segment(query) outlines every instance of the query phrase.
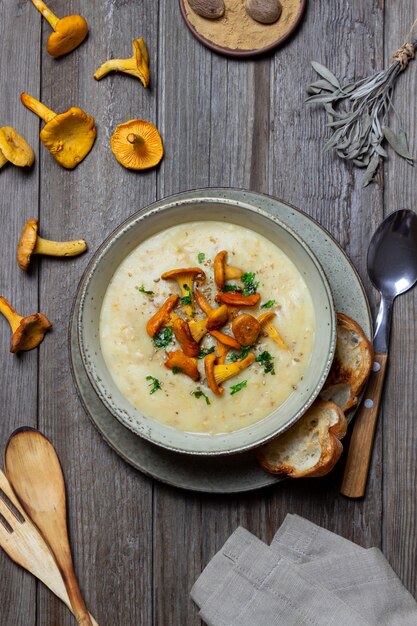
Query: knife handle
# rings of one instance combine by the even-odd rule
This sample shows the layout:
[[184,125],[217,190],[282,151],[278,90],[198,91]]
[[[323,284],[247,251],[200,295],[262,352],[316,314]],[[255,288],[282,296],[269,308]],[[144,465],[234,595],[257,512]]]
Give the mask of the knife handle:
[[340,492],[350,498],[360,498],[364,496],[365,492],[373,446],[378,414],[383,388],[387,364],[388,354],[376,353],[374,359],[374,364],[362,402],[355,416],[351,438]]

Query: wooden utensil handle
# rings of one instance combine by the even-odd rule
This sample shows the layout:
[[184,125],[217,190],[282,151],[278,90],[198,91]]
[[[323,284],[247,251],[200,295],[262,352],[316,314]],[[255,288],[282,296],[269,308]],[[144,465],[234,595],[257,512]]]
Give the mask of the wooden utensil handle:
[[351,498],[359,498],[364,496],[365,492],[375,433],[380,402],[382,394],[387,364],[388,354],[376,353],[374,360],[374,365],[362,403],[356,414],[341,487],[341,494]]
[[71,604],[72,610],[77,622],[78,626],[93,626],[90,615],[88,611],[81,593],[73,566],[71,557],[69,555],[69,561],[67,564],[65,569],[61,569],[60,563],[58,563],[62,573],[67,591]]
[[87,616],[80,618],[77,619],[77,622],[78,626],[93,626],[90,617],[89,613]]

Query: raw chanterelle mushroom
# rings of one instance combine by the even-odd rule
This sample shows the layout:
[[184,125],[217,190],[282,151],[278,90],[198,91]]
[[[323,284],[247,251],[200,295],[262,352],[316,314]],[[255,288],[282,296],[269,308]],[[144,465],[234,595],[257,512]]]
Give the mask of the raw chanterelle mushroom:
[[147,88],[150,82],[149,61],[149,57],[147,48],[143,38],[138,38],[133,41],[133,56],[128,59],[112,59],[105,62],[98,68],[94,75],[94,79],[99,80],[109,73],[113,71],[126,73],[139,79],[143,86]]
[[137,170],[147,169],[156,166],[162,159],[164,152],[162,140],[158,130],[152,123],[144,120],[131,120],[117,126],[111,138],[111,148],[118,162],[128,169]]
[[10,162],[15,165],[21,167],[28,167],[32,165],[35,157],[32,148],[27,143],[22,136],[11,127],[7,126],[0,128],[0,169],[5,163]]
[[224,388],[221,387],[221,383],[237,375],[252,364],[256,358],[254,353],[249,353],[244,359],[231,363],[217,364],[217,356],[214,354],[210,354],[206,356],[204,362],[207,381],[210,388],[216,395],[220,395],[224,392]]
[[90,151],[95,141],[96,134],[94,118],[88,115],[81,109],[77,107],[72,107],[67,111],[61,114],[56,114],[30,95],[23,93],[21,97],[22,103],[29,109],[46,122],[40,133],[40,139],[48,149],[59,164],[68,169],[73,169],[85,158]]
[[42,341],[46,332],[53,326],[44,314],[40,313],[33,314],[26,317],[19,315],[12,307],[4,297],[0,296],[0,311],[10,324],[13,335],[12,336],[10,352],[14,353],[31,350],[37,347]]
[[86,21],[81,15],[71,15],[60,19],[50,10],[42,0],[32,0],[33,3],[43,16],[47,20],[54,31],[49,37],[47,45],[47,50],[50,55],[54,57],[58,57],[67,54],[79,46],[88,34],[88,26]]
[[27,220],[22,230],[18,244],[16,257],[20,268],[25,271],[29,268],[31,257],[33,254],[63,257],[70,257],[79,255],[87,250],[87,244],[85,240],[78,240],[61,242],[57,242],[44,239],[38,236],[38,220],[34,218]]

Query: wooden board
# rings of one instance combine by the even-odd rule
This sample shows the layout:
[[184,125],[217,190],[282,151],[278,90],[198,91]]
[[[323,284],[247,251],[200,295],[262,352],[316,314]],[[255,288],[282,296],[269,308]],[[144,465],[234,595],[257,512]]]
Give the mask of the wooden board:
[[[70,375],[67,350],[67,326],[73,294],[90,254],[76,260],[41,260],[27,277],[14,264],[16,238],[26,217],[40,215],[42,234],[55,239],[85,236],[92,251],[125,217],[157,198],[185,189],[208,186],[237,186],[277,195],[305,210],[331,231],[353,259],[372,297],[373,293],[366,275],[366,250],[371,234],[384,215],[397,208],[416,208],[415,171],[392,153],[378,184],[361,190],[361,172],[322,151],[326,119],[319,110],[304,107],[304,86],[315,76],[309,61],[319,60],[341,76],[365,75],[381,67],[402,41],[415,16],[414,0],[387,2],[384,11],[379,0],[343,6],[321,0],[309,4],[306,16],[295,38],[273,56],[256,61],[237,62],[212,54],[195,40],[184,25],[177,3],[170,0],[104,0],[100,3],[56,0],[50,6],[60,14],[81,11],[90,24],[90,37],[75,53],[55,61],[44,50],[50,30],[29,1],[0,0],[0,47],[2,63],[0,94],[1,123],[15,125],[34,146],[37,156],[35,167],[28,173],[9,167],[0,173],[1,250],[0,289],[25,313],[40,308],[53,320],[54,330],[38,350],[18,358],[8,354],[9,331],[1,319],[0,370],[1,445],[18,425],[37,425],[55,444],[62,461],[68,489],[69,526],[76,567],[88,605],[100,624],[157,626],[200,625],[197,611],[189,598],[189,590],[203,567],[239,524],[269,542],[288,511],[298,513],[365,546],[380,546],[412,594],[417,595],[415,563],[417,482],[416,478],[415,373],[417,290],[397,301],[386,390],[366,500],[354,503],[339,496],[340,468],[329,477],[318,481],[291,481],[258,494],[230,497],[200,496],[155,484],[126,465],[102,441],[86,417],[77,398]],[[37,140],[38,120],[18,103],[20,91],[27,91],[58,112],[77,104],[96,117],[98,132],[95,149],[74,172],[63,171]],[[22,626],[73,625],[69,612],[43,588],[23,573],[0,553],[2,624]],[[116,124],[138,116],[158,124],[167,152],[160,168],[143,174],[124,171],[110,153],[109,138]],[[108,56],[129,57],[133,37],[144,36],[151,56],[152,89],[145,91],[136,79],[115,74],[96,83],[91,74]],[[417,88],[415,66],[400,79],[396,101],[414,153],[417,149],[417,122],[415,108],[406,104]]]
[[[417,499],[415,495],[417,472],[417,431],[415,427],[415,409],[417,402],[416,378],[417,290],[415,289],[400,298],[396,302],[390,354],[388,362],[388,374],[385,391],[385,401],[380,425],[383,435],[383,456],[385,463],[383,490],[384,513],[382,547],[393,567],[413,594],[417,596],[417,572],[415,567],[417,544]],[[386,214],[398,209],[407,208],[417,211],[416,169],[394,155],[385,169],[384,208]],[[386,23],[391,25],[386,30],[384,57],[386,63],[405,38],[416,16],[416,5],[414,0],[408,0],[397,5],[390,2],[386,7]],[[417,112],[415,106],[407,106],[410,97],[417,92],[417,70],[415,61],[400,78],[395,103],[399,115],[407,132],[408,140],[413,154],[417,156]],[[400,122],[394,121],[392,126],[398,130]]]
[[[38,307],[38,274],[36,266],[28,277],[19,268],[15,260],[15,248],[24,220],[38,216],[40,179],[39,172],[38,125],[31,114],[20,104],[19,97],[24,90],[38,98],[40,91],[40,41],[41,21],[30,2],[17,2],[13,0],[2,0],[0,4],[0,49],[1,69],[0,106],[0,126],[9,125],[15,127],[35,150],[37,158],[32,168],[25,170],[7,164],[0,172],[0,248],[2,255],[0,266],[0,294],[12,301],[16,309],[25,314],[35,312]],[[38,355],[35,351],[16,358],[9,354],[10,340],[10,330],[5,320],[0,320],[0,442],[2,451],[9,435],[18,426],[23,424],[37,426]],[[30,575],[19,569],[2,553],[0,557],[0,588],[1,620],[4,624],[13,624],[17,626],[31,626],[36,624],[36,584]]]

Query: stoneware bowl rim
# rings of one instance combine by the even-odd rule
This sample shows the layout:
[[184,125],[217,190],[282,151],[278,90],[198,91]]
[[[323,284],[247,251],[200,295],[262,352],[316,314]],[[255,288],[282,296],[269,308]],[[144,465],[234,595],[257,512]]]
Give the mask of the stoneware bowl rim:
[[[85,271],[78,290],[81,294],[77,325],[78,342],[83,366],[94,391],[100,400],[118,421],[138,435],[143,437],[153,443],[172,451],[195,455],[223,455],[246,451],[262,444],[285,431],[298,420],[317,397],[326,379],[333,359],[336,342],[336,315],[331,290],[325,273],[319,261],[309,247],[297,233],[268,210],[262,209],[253,204],[251,195],[247,201],[242,189],[242,201],[227,198],[227,189],[217,189],[219,196],[207,195],[217,190],[195,190],[195,196],[183,198],[181,193],[155,202],[132,215],[113,231],[98,248]],[[275,413],[247,428],[215,436],[195,433],[184,433],[162,423],[144,416],[131,405],[131,410],[135,417],[126,414],[115,399],[119,397],[119,402],[127,402],[114,383],[111,392],[103,385],[102,377],[97,369],[101,357],[89,350],[85,310],[91,295],[90,290],[107,256],[117,244],[144,220],[152,220],[155,215],[178,208],[192,210],[192,207],[212,204],[230,210],[236,209],[256,215],[262,220],[269,220],[275,232],[282,230],[294,240],[296,245],[307,255],[309,263],[320,279],[327,299],[322,305],[327,309],[329,331],[327,355],[320,364],[320,374],[307,397],[285,423],[261,435],[252,434],[245,440],[233,443],[233,439],[243,439],[235,434],[244,433],[250,429],[256,431],[258,426],[271,418]],[[192,216],[188,212],[182,223],[193,221]],[[121,261],[113,268],[112,275],[119,265]],[[203,219],[212,219],[209,214]],[[290,397],[296,397],[296,392]]]

